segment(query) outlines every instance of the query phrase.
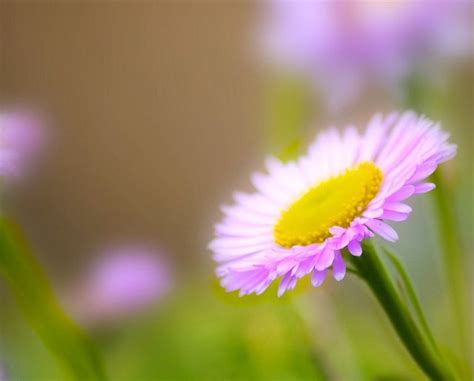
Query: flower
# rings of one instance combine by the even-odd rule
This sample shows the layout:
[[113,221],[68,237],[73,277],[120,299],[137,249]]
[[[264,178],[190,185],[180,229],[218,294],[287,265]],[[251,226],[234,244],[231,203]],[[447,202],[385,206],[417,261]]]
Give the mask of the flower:
[[403,202],[414,195],[431,191],[436,185],[423,181],[433,173],[439,164],[453,157],[457,147],[447,142],[449,135],[441,130],[438,124],[410,112],[391,114],[385,117],[379,114],[372,118],[362,135],[353,127],[349,127],[341,134],[335,129],[330,129],[319,134],[306,155],[293,162],[283,163],[272,157],[266,160],[267,174],[254,173],[251,180],[258,192],[252,193],[234,193],[234,205],[221,207],[225,217],[215,228],[215,238],[209,245],[218,264],[217,273],[227,291],[240,290],[240,295],[253,293],[260,294],[278,277],[283,277],[278,290],[279,295],[295,287],[297,280],[308,274],[312,274],[312,284],[319,287],[331,266],[335,280],[344,279],[346,268],[341,252],[345,248],[353,257],[362,255],[361,242],[376,234],[388,241],[397,241],[398,235],[385,221],[404,221],[410,216],[411,208]]
[[77,317],[79,321],[84,321],[90,323],[113,320],[138,312],[158,301],[168,292],[171,285],[171,277],[169,269],[164,260],[153,251],[147,248],[139,246],[124,246],[111,249],[102,254],[76,288],[68,299],[74,301],[71,306],[72,314]]
[[396,90],[401,81],[417,68],[424,68],[419,72],[426,73],[426,66],[432,71],[435,62],[441,65],[448,59],[463,56],[470,51],[471,19],[469,15],[472,9],[469,1],[434,0],[352,1],[296,1],[273,0],[264,2],[264,21],[260,41],[263,54],[268,61],[288,69],[309,74],[324,92],[330,107],[337,108],[353,100],[365,85],[374,79],[391,90]]
[[38,121],[30,113],[14,111],[15,112],[8,112],[0,113],[0,177],[13,177],[18,176],[24,173],[28,164],[30,164],[33,156],[37,153],[42,143],[43,135]]
[[0,362],[0,381],[7,381],[9,380],[9,376],[6,368],[2,362]]

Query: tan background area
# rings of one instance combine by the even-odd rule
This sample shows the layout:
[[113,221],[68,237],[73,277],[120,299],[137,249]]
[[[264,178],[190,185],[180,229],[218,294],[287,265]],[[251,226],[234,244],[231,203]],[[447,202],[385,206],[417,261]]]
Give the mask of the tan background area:
[[21,223],[49,272],[58,276],[72,272],[83,257],[94,254],[102,245],[115,242],[143,241],[166,247],[175,259],[193,263],[210,255],[205,248],[212,231],[211,222],[218,217],[217,203],[228,199],[229,192],[252,166],[261,146],[258,117],[261,104],[256,68],[249,55],[248,33],[255,10],[250,2],[102,2],[25,2],[1,1],[0,6],[0,93],[4,102],[14,101],[33,106],[47,115],[50,141],[47,154],[28,181],[9,190],[7,194],[9,212]]

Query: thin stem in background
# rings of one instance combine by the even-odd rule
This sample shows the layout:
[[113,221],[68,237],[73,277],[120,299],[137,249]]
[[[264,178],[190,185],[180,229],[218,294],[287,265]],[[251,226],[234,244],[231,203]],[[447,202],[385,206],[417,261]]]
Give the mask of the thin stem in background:
[[445,271],[453,309],[455,313],[456,319],[455,325],[457,327],[459,339],[463,350],[467,355],[469,346],[465,340],[468,340],[465,303],[463,263],[463,252],[461,248],[461,241],[460,232],[455,213],[454,202],[454,198],[440,170],[433,174],[432,178],[437,187],[432,193],[433,202],[439,235],[441,239],[440,244],[443,257],[443,267]]
[[426,336],[429,340],[432,345],[433,349],[439,354],[441,354],[438,348],[433,335],[432,334],[417,297],[413,286],[406,271],[397,256],[387,249],[383,247],[383,251],[385,252],[397,271],[402,281],[403,286],[414,309],[418,319]]
[[[431,176],[437,187],[432,193],[433,197],[433,208],[436,214],[439,242],[442,253],[443,266],[454,317],[453,327],[465,359],[470,357],[469,333],[467,327],[467,316],[466,299],[464,289],[463,254],[461,243],[459,224],[455,214],[455,204],[453,195],[440,168]],[[413,76],[406,84],[405,106],[413,109],[418,113],[427,113],[434,107],[430,107],[434,99],[439,97],[432,85],[419,77]],[[443,102],[436,104],[436,109],[443,107]]]

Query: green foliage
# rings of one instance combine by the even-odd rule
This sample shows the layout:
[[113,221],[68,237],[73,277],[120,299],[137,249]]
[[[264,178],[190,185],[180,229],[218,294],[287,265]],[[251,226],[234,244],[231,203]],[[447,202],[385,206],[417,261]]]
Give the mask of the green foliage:
[[64,313],[57,302],[49,284],[48,280],[28,248],[18,230],[5,221],[0,221],[0,273],[5,277],[7,284],[24,316],[28,323],[41,339],[45,345],[69,370],[75,380],[104,380],[105,377],[99,357],[93,345],[86,336]]
[[372,291],[387,315],[402,342],[413,358],[429,377],[433,379],[456,379],[437,352],[433,349],[433,345],[427,340],[425,336],[420,330],[415,320],[407,307],[403,302],[378,255],[377,251],[369,241],[363,245],[363,255],[360,257],[353,257],[349,255],[350,260]]
[[[247,380],[323,380],[323,373],[318,364],[317,355],[313,352],[306,327],[289,302],[265,302],[248,304],[223,301],[221,297],[197,287],[187,287],[154,314],[140,321],[136,321],[118,336],[117,346],[110,348],[108,360],[114,364],[112,378],[119,381],[138,380]],[[272,293],[273,300],[278,298]]]

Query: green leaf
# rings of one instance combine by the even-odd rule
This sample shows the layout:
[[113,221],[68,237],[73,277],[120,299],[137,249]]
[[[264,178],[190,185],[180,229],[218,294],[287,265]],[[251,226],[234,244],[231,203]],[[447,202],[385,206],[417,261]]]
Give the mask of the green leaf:
[[59,305],[50,286],[48,279],[37,262],[32,255],[17,227],[4,220],[0,220],[0,272],[4,277],[19,307],[28,323],[41,339],[45,345],[69,370],[73,379],[80,380],[102,381],[106,379],[98,352],[90,340],[73,321],[68,318]]

